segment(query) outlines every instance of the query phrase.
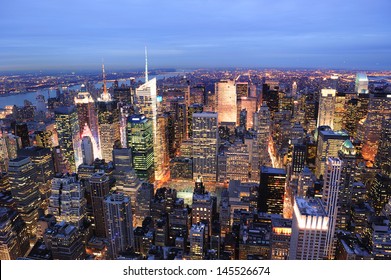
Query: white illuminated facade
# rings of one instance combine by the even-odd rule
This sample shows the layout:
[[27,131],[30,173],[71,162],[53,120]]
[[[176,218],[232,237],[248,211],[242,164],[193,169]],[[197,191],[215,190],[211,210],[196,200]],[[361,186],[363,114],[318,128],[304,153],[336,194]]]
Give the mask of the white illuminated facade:
[[367,76],[366,73],[358,73],[356,74],[355,87],[355,92],[359,94],[365,94],[369,93],[368,87],[369,81]]
[[317,126],[329,126],[333,129],[334,125],[333,122],[334,118],[335,106],[336,94],[336,90],[334,89],[323,89],[322,88],[321,93],[319,100],[319,108],[318,115]]
[[295,197],[292,225],[292,233],[291,238],[289,259],[296,260],[320,260],[324,258],[326,239],[329,226],[329,220],[319,198],[310,199]]
[[232,80],[223,80],[215,84],[216,104],[216,111],[219,113],[218,118],[218,123],[221,124],[222,122],[235,123],[236,125],[237,119],[237,99],[235,82]]

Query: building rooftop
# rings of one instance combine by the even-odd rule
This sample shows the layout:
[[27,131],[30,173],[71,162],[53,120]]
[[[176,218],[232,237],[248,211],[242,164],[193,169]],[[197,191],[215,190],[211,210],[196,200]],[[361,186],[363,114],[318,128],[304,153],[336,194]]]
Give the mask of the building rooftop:
[[286,173],[285,169],[281,168],[276,168],[265,166],[261,166],[261,173],[275,174],[282,175],[286,175]]
[[307,199],[299,197],[295,197],[296,205],[297,205],[301,215],[314,216],[327,216],[324,208],[322,205],[321,201],[318,199]]

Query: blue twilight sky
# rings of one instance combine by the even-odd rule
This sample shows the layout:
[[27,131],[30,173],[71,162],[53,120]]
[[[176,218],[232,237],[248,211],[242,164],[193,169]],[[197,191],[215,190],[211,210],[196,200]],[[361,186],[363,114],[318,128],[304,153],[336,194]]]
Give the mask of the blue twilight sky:
[[39,70],[62,69],[72,70],[99,69],[103,57],[107,69],[142,69],[144,61],[144,46],[147,44],[150,68],[167,67],[183,68],[198,67],[306,67],[368,69],[391,69],[391,0],[322,0],[160,0],[156,1],[148,0],[0,0],[0,71],[15,70]]

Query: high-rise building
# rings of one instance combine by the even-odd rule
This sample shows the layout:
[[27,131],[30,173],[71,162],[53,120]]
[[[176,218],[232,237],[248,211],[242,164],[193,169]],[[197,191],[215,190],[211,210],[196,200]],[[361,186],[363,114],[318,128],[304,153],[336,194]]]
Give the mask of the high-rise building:
[[85,251],[83,243],[81,234],[76,227],[63,221],[58,223],[52,227],[47,228],[44,234],[44,239],[46,247],[52,252],[53,259],[62,260],[79,260],[84,259],[85,255]]
[[95,102],[90,93],[81,91],[74,99],[74,102],[76,106],[77,110],[78,122],[81,132],[86,125],[90,131],[93,138],[93,142],[96,147],[94,151],[96,157],[101,158],[100,147],[99,137],[98,116],[96,108]]
[[342,165],[342,161],[338,158],[328,157],[326,164],[322,197],[322,201],[327,215],[329,219],[329,229],[326,238],[326,247],[325,256],[329,259],[334,259],[335,255],[336,242],[336,238],[335,233],[338,217],[340,215],[339,208],[339,201]]
[[29,244],[29,238],[25,224],[18,213],[10,208],[0,207],[0,260],[14,260],[20,257],[24,257],[30,247]]
[[308,199],[295,197],[290,246],[289,255],[289,259],[295,260],[321,260],[325,257],[326,239],[329,227],[329,218],[326,213],[320,199]]
[[336,93],[336,89],[321,89],[321,94],[319,98],[319,106],[317,123],[317,127],[322,126],[329,126],[333,129],[334,125],[333,124],[335,108]]
[[88,136],[84,136],[82,139],[81,145],[82,157],[83,161],[83,165],[92,165],[92,164],[94,160],[94,156],[93,145],[90,137]]
[[100,138],[100,142],[102,157],[107,162],[112,161],[112,152],[115,142],[121,140],[120,129],[120,121],[119,117],[120,113],[117,104],[117,102],[108,100],[106,101],[101,101],[97,102],[98,114],[98,122]]
[[19,137],[21,138],[22,148],[25,148],[30,146],[29,133],[28,127],[26,123],[15,123],[14,130],[14,134]]
[[137,191],[136,203],[135,220],[135,227],[138,226],[142,226],[143,222],[146,217],[151,216],[151,204],[153,199],[154,185],[149,183],[143,182],[141,186]]
[[133,222],[133,216],[131,206],[130,198],[122,193],[114,193],[105,197],[104,202],[105,215],[106,227],[106,235],[108,239],[109,243],[108,249],[109,251],[109,256],[113,259],[117,258],[121,252],[123,252],[130,248],[134,247]]
[[355,87],[355,92],[359,94],[365,94],[369,93],[368,87],[369,81],[367,76],[366,73],[358,73],[356,74]]
[[285,169],[262,166],[260,175],[259,196],[259,203],[258,205],[259,211],[274,214],[283,214],[284,195],[285,191],[286,178],[286,174]]
[[49,207],[48,209],[50,214],[54,215],[57,221],[64,221],[78,228],[81,228],[86,219],[86,200],[84,196],[85,192],[85,188],[83,184],[78,179],[76,175],[57,175],[52,181],[51,195],[49,198]]
[[343,131],[334,131],[327,128],[323,130],[318,129],[318,138],[317,151],[315,163],[315,174],[318,178],[324,174],[325,167],[325,163],[328,157],[338,157],[338,152],[345,141],[349,139],[349,135]]
[[226,152],[226,180],[241,180],[242,182],[246,182],[249,180],[250,162],[250,152],[247,145],[243,143],[240,139],[239,141],[235,141],[235,143],[229,146]]
[[201,260],[203,259],[206,248],[205,231],[205,225],[201,223],[197,223],[199,224],[193,224],[190,230],[189,236],[190,246],[190,256],[192,260]]
[[292,220],[290,219],[277,218],[272,217],[272,225],[271,248],[271,260],[285,260],[289,258],[290,241],[291,237],[292,229]]
[[150,182],[154,182],[154,150],[153,129],[151,120],[144,115],[133,115],[128,118],[127,131],[127,141],[128,147],[132,149],[133,168],[135,169],[136,173],[139,178]]
[[89,180],[89,190],[91,194],[92,206],[94,220],[95,230],[95,235],[98,237],[106,237],[106,224],[104,212],[104,198],[109,194],[111,182],[109,176],[103,172],[97,172],[92,174]]
[[192,213],[191,211],[192,217],[192,224],[197,224],[201,222],[207,227],[207,232],[211,233],[212,221],[213,216],[216,210],[215,200],[210,193],[206,192],[202,182],[202,178],[197,178],[196,182],[196,186],[193,194]]
[[17,209],[21,217],[26,224],[27,229],[29,236],[34,236],[36,232],[36,225],[38,218],[38,209],[40,205],[40,196],[37,184],[34,180],[34,176],[35,170],[30,158],[28,157],[19,157],[9,161],[9,169],[8,173],[12,196],[16,203]]
[[391,118],[385,118],[383,121],[381,134],[379,142],[379,146],[375,159],[375,167],[379,168],[381,173],[389,177],[391,177]]
[[59,145],[66,161],[66,165],[69,172],[76,172],[76,168],[81,162],[80,132],[79,122],[78,118],[77,113],[74,107],[60,107],[55,110],[56,127],[58,134],[59,141]]
[[237,119],[237,99],[235,82],[231,80],[223,80],[215,84],[216,104],[216,110],[218,113],[218,124],[225,123],[235,123],[236,125]]
[[193,177],[195,181],[201,175],[205,181],[217,181],[217,166],[218,140],[218,128],[217,123],[218,117],[217,113],[204,112],[202,113],[193,113],[193,118]]
[[259,166],[265,165],[270,167],[271,161],[268,151],[270,138],[271,136],[270,130],[271,122],[271,117],[269,108],[264,101],[259,110],[254,118],[254,128],[257,133],[257,138],[259,155]]
[[304,166],[304,167],[298,177],[298,181],[297,194],[298,197],[306,197],[307,195],[307,191],[312,188],[313,188],[314,184],[315,184],[316,178],[315,176],[307,166]]

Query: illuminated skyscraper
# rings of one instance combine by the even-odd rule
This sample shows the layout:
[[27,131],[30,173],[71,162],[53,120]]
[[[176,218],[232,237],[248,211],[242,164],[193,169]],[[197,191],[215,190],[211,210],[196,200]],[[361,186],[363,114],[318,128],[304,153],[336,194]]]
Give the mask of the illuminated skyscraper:
[[236,89],[235,82],[231,80],[223,80],[215,84],[216,106],[218,114],[218,124],[221,124],[222,122],[229,123],[235,123],[236,125],[237,119],[237,102]]
[[152,121],[144,115],[133,115],[128,118],[127,129],[127,143],[128,147],[132,149],[133,167],[136,172],[137,176],[141,179],[152,182],[154,181],[154,146]]
[[57,175],[52,181],[51,195],[49,199],[49,213],[55,216],[57,221],[64,221],[78,228],[82,226],[85,221],[86,217],[86,199],[84,198],[85,188],[83,184],[78,180],[76,175]]
[[385,118],[383,121],[382,126],[382,130],[380,138],[378,151],[376,156],[375,159],[375,166],[380,169],[380,172],[385,175],[389,177],[391,177],[391,118]]
[[81,157],[80,136],[80,132],[79,123],[75,107],[60,107],[55,110],[55,115],[57,131],[58,133],[59,143],[62,152],[67,162],[66,164],[69,172],[76,172],[76,168],[82,161]]
[[328,157],[326,164],[326,168],[324,177],[324,181],[322,197],[322,201],[327,215],[329,219],[329,228],[326,239],[326,247],[325,256],[329,259],[334,259],[335,253],[336,244],[335,231],[338,217],[340,213],[339,211],[340,187],[341,180],[342,162],[339,158]]
[[95,235],[99,237],[106,237],[106,224],[104,210],[104,200],[105,196],[109,194],[110,188],[110,178],[103,172],[98,172],[93,174],[92,174],[89,180],[89,189],[91,193],[92,207],[94,219],[95,229]]
[[192,260],[202,260],[205,252],[206,247],[205,232],[205,225],[201,223],[197,223],[199,224],[193,224],[190,230],[189,238],[190,244],[190,255]]
[[249,147],[240,140],[234,142],[234,144],[230,146],[226,152],[227,161],[226,166],[226,180],[239,180],[246,183],[249,179],[250,163],[250,154]]
[[119,107],[117,107],[117,102],[109,100],[105,101],[101,101],[97,102],[98,114],[98,120],[100,137],[100,141],[102,157],[107,162],[112,161],[112,153],[113,147],[116,141],[121,139],[120,132]]
[[329,227],[329,219],[321,203],[320,199],[308,199],[295,197],[292,225],[292,230],[290,246],[289,259],[294,260],[321,260],[325,257],[326,237]]
[[122,193],[114,193],[105,197],[104,202],[104,207],[106,226],[106,235],[108,238],[109,245],[108,248],[111,259],[118,258],[119,254],[134,246],[133,221],[133,217],[131,206],[130,198]]
[[317,123],[317,127],[322,126],[329,126],[333,129],[334,124],[333,124],[335,108],[336,94],[336,90],[334,89],[321,89],[321,94],[319,98],[319,106]]
[[355,92],[359,94],[365,93],[363,94],[369,93],[368,86],[368,82],[369,84],[368,78],[366,74],[367,73],[358,73],[356,74],[355,87]]
[[270,130],[271,121],[271,117],[269,108],[265,102],[264,102],[255,116],[254,122],[254,128],[257,133],[257,138],[259,155],[259,166],[264,165],[269,166],[271,165],[271,161],[268,150],[269,148],[269,143],[271,135]]
[[82,139],[81,146],[83,162],[83,164],[90,165],[92,165],[94,158],[93,145],[90,137],[88,136],[84,136]]
[[193,177],[195,181],[201,175],[205,181],[217,181],[217,163],[218,141],[218,128],[217,123],[218,117],[217,113],[204,112],[202,113],[193,113]]
[[16,203],[17,209],[23,220],[25,221],[29,235],[34,236],[36,232],[36,225],[38,218],[38,209],[40,205],[40,196],[37,184],[34,180],[35,169],[29,157],[19,157],[9,161],[9,169],[8,173],[12,196]]
[[283,208],[286,179],[286,173],[284,169],[262,166],[261,169],[260,179],[259,194],[259,206],[258,204],[259,211],[274,214],[283,214]]
[[95,102],[90,93],[86,92],[79,92],[77,96],[74,99],[77,110],[78,121],[80,129],[84,128],[85,125],[87,125],[93,137],[97,147],[96,156],[101,159],[100,149],[99,134],[98,122],[98,118],[97,111],[95,106]]

